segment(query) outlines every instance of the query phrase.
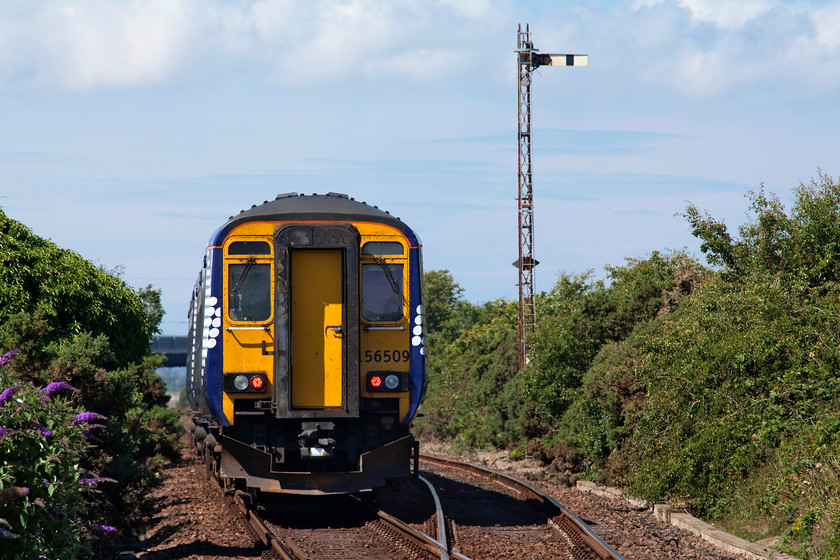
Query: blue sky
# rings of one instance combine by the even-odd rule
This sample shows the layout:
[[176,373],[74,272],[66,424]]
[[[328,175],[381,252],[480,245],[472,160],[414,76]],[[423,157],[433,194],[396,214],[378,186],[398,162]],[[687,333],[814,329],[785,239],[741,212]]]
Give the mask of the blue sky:
[[426,269],[449,269],[472,302],[517,296],[516,160],[516,28],[530,22],[534,45],[543,52],[589,54],[589,68],[539,68],[532,88],[537,290],[549,290],[561,271],[577,274],[649,255],[652,250],[699,249],[680,213],[690,201],[735,229],[748,218],[746,193],[762,185],[789,201],[793,189],[819,172],[840,175],[840,1],[708,0],[519,1],[513,0],[127,0],[4,0],[0,10],[0,208],[54,242],[108,268],[122,267],[124,280],[136,287],[152,284],[163,291],[165,334],[184,334],[190,292],[209,234],[232,214],[285,192],[342,192],[389,210],[411,225],[424,240]]

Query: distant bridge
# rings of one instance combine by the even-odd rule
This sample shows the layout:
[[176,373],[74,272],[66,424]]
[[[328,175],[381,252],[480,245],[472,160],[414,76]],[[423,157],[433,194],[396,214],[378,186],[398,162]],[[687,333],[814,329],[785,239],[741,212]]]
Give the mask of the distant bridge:
[[160,354],[164,354],[166,358],[162,367],[185,367],[187,362],[188,348],[188,338],[185,336],[159,336],[154,336],[150,344],[150,348],[153,353]]

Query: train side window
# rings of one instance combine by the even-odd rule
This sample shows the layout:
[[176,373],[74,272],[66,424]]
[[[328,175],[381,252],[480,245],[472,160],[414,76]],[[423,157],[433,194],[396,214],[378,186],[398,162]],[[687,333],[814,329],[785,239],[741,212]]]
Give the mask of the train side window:
[[269,319],[271,315],[271,264],[256,264],[252,258],[243,264],[228,264],[228,271],[229,309],[228,313],[231,320],[238,321],[264,321]]
[[387,264],[380,258],[376,264],[362,264],[362,315],[365,320],[372,321],[394,322],[402,319],[404,302],[403,293],[404,266],[400,264]]
[[362,255],[404,255],[404,249],[402,243],[394,242],[372,241],[364,244],[362,248]]
[[228,250],[228,255],[271,255],[271,247],[267,242],[261,241],[239,241],[230,243]]

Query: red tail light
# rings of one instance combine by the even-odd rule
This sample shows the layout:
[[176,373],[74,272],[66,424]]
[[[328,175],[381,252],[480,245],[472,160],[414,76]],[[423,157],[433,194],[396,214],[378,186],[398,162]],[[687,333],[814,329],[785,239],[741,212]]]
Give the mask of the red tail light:
[[367,374],[366,381],[367,390],[371,392],[404,392],[409,390],[408,383],[408,372],[385,372],[379,371],[377,372],[370,372]]

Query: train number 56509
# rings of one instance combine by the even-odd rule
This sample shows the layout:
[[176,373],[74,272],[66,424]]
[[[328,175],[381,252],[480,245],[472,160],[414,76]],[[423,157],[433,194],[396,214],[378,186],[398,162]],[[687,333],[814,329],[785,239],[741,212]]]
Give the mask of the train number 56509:
[[364,362],[388,363],[391,362],[397,363],[402,362],[408,362],[410,355],[409,350],[365,350],[364,355]]

